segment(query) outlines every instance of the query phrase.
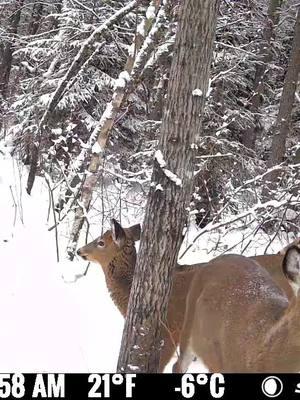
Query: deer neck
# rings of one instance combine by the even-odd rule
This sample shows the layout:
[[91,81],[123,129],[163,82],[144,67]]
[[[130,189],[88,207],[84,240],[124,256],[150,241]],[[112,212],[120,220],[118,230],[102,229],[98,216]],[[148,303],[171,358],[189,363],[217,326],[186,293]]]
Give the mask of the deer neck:
[[109,264],[105,272],[107,286],[111,295],[112,299],[124,317],[126,314],[130,292],[136,261],[136,250],[133,242],[129,241],[123,246],[121,251],[117,255]]

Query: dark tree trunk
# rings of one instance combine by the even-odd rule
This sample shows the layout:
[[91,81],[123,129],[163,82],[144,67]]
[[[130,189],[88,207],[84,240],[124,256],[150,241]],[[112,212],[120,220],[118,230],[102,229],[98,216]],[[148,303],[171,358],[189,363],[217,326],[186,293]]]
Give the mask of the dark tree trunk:
[[[268,167],[271,167],[281,163],[284,159],[286,148],[286,140],[288,135],[296,88],[300,71],[300,9],[299,7],[296,19],[293,42],[289,63],[284,82],[280,103],[279,110],[276,121],[272,129],[272,143],[270,157],[268,163]],[[270,182],[270,188],[275,187],[278,176],[278,171],[274,171],[267,175],[266,180]]]
[[8,92],[8,85],[12,66],[13,54],[13,45],[15,37],[17,33],[21,15],[21,9],[25,0],[15,0],[13,9],[9,18],[8,23],[7,33],[10,37],[10,40],[5,43],[3,47],[2,56],[0,62],[0,94],[6,99]]
[[287,72],[285,77],[283,89],[281,97],[279,111],[275,125],[273,129],[273,134],[272,147],[269,165],[272,166],[282,162],[284,158],[286,145],[286,140],[289,130],[291,114],[293,106],[300,68],[300,12],[299,9],[295,25],[294,36],[291,54]]
[[[60,23],[59,22],[59,18],[56,17],[52,17],[51,19],[51,23],[52,21],[51,27],[53,30],[57,30],[57,34],[58,33],[60,26],[59,28]],[[62,0],[56,0],[54,3],[55,8],[55,12],[54,13],[58,15],[62,13]]]
[[250,106],[250,109],[254,115],[254,124],[245,130],[242,139],[242,143],[247,147],[251,149],[255,148],[256,137],[259,130],[259,121],[258,114],[264,90],[264,81],[267,68],[272,60],[271,40],[274,35],[274,26],[278,24],[279,9],[283,0],[270,0],[268,10],[265,26],[263,33],[263,38],[259,52],[259,63],[256,68],[253,89],[253,93]]
[[160,340],[161,326],[165,324],[168,302],[172,281],[172,270],[175,265],[182,237],[182,231],[192,191],[194,165],[193,160],[193,145],[202,133],[201,120],[208,84],[215,31],[216,19],[219,0],[185,0],[182,7],[175,45],[175,52],[172,64],[159,146],[160,151],[156,152],[152,182],[147,204],[139,254],[131,291],[118,365],[118,372],[157,372],[161,345]]
[[28,34],[30,35],[34,35],[38,32],[43,14],[43,3],[39,1],[36,1],[33,7],[32,12],[31,18],[31,22],[29,25]]

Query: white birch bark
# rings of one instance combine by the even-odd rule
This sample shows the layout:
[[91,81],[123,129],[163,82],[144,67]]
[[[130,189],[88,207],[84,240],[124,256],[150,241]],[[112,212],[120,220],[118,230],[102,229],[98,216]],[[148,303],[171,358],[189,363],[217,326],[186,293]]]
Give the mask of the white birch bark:
[[[156,39],[159,35],[163,26],[163,22],[165,18],[165,10],[164,5],[157,7],[157,2],[152,1],[150,4],[142,21],[138,26],[136,34],[139,38],[138,42],[135,38],[132,45],[133,51],[136,56],[132,63],[132,51],[129,55],[126,63],[125,70],[120,73],[118,78],[115,83],[114,92],[112,96],[112,100],[108,103],[104,112],[98,124],[91,134],[88,143],[82,150],[77,160],[75,167],[75,176],[71,178],[71,182],[77,174],[77,171],[82,171],[86,159],[91,153],[91,160],[89,164],[88,171],[85,176],[82,188],[81,207],[77,208],[68,246],[67,253],[69,258],[73,259],[75,250],[81,229],[92,199],[93,190],[96,185],[98,177],[98,171],[102,161],[102,156],[106,146],[107,140],[123,100],[127,93],[130,87],[137,79],[155,47]],[[156,17],[153,11],[158,9],[156,8],[160,7]],[[140,49],[135,48],[139,43]],[[140,37],[144,38],[143,42]]]

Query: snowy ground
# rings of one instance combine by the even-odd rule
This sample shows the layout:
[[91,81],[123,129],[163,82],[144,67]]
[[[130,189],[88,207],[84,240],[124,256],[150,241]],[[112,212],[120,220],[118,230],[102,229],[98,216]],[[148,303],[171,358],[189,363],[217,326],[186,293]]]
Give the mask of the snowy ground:
[[[99,266],[91,265],[86,276],[72,283],[74,276],[86,268],[86,263],[80,260],[69,263],[56,263],[54,231],[48,232],[48,227],[53,221],[47,222],[49,198],[47,188],[43,180],[37,179],[32,196],[28,196],[24,189],[24,179],[27,173],[19,170],[17,163],[12,161],[6,150],[0,145],[0,267],[1,271],[0,290],[1,323],[0,336],[0,372],[10,371],[35,372],[115,372],[123,325],[123,319],[111,301],[106,288],[103,274]],[[205,250],[206,243],[202,243],[202,252],[197,245],[183,261],[191,263],[209,259]],[[198,363],[191,371],[201,368],[205,371]],[[7,154],[1,155],[1,149]],[[277,248],[283,245],[277,243]]]
[[107,293],[101,269],[95,265],[90,266],[87,276],[73,283],[66,283],[62,277],[63,274],[69,278],[86,268],[86,263],[80,261],[60,264],[56,263],[54,231],[48,232],[47,214],[48,210],[48,192],[41,180],[38,180],[31,198],[19,185],[19,172],[16,163],[12,163],[9,156],[0,157],[0,264],[1,271],[0,292],[1,321],[0,338],[0,371],[42,371],[65,372],[114,371],[116,363],[122,328],[123,320],[113,305]]

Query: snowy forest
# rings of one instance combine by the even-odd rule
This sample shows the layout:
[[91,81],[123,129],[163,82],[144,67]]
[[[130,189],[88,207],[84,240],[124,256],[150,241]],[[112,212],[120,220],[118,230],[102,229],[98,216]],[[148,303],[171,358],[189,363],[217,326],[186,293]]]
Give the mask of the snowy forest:
[[[175,185],[178,177],[165,168],[165,161],[158,150],[162,123],[168,100],[168,86],[178,25],[181,18],[182,1],[162,0],[55,0],[0,0],[0,177],[1,205],[0,252],[3,265],[21,255],[20,247],[36,256],[34,274],[40,261],[49,259],[45,265],[57,264],[59,270],[76,278],[72,289],[73,297],[76,284],[85,285],[84,294],[92,289],[78,277],[83,275],[93,281],[101,278],[77,254],[77,249],[103,233],[110,227],[112,218],[126,226],[143,223],[149,191],[153,188],[152,174],[154,158]],[[250,255],[275,253],[299,236],[300,212],[300,84],[300,0],[222,0],[219,5],[207,93],[195,87],[190,96],[202,98],[205,102],[203,114],[199,115],[199,133],[192,144],[193,158],[192,194],[185,210],[178,264],[188,264],[205,261],[225,252]],[[24,362],[19,368],[31,369],[44,364],[29,365]],[[20,271],[20,267],[7,280],[12,283]],[[92,369],[100,366],[94,360],[86,363]],[[154,183],[155,191],[163,192],[164,188]],[[114,360],[106,368],[113,370]],[[76,363],[61,368],[71,369]]]

